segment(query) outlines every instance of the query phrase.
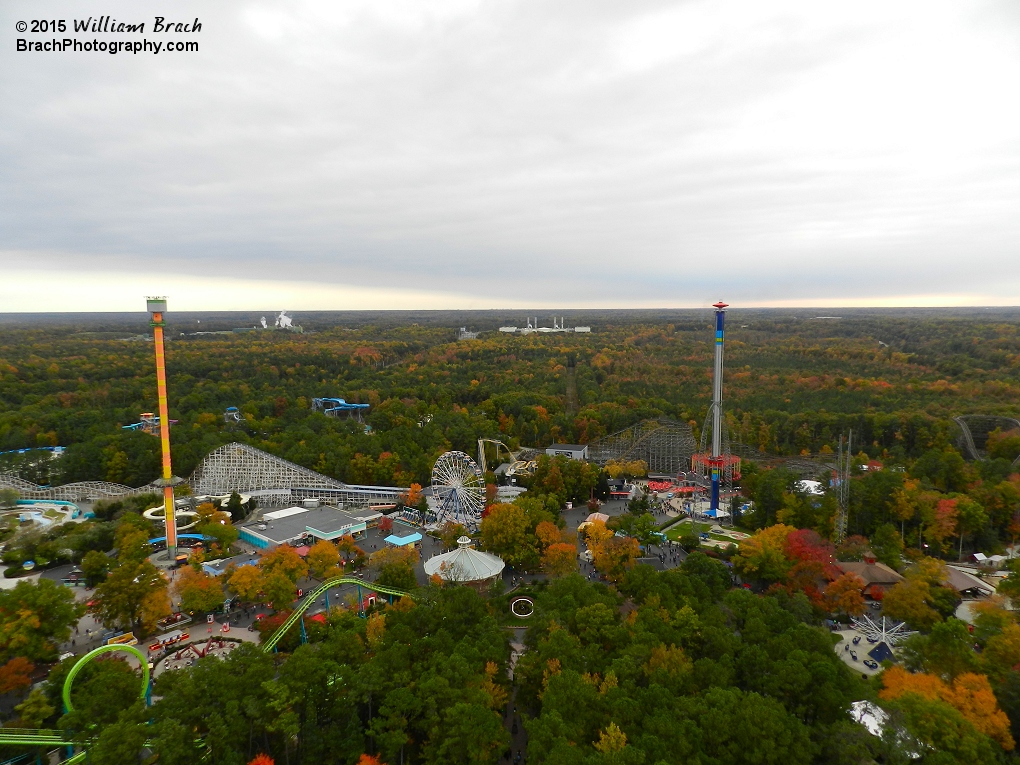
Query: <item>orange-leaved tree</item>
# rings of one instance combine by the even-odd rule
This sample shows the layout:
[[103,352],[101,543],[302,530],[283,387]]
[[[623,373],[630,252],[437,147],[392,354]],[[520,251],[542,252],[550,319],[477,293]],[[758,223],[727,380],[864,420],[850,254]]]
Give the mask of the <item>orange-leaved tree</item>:
[[36,666],[26,658],[18,656],[11,659],[0,668],[0,695],[31,685],[31,674]]
[[258,564],[267,577],[278,572],[294,583],[308,574],[308,566],[293,547],[285,544],[278,546],[262,557]]
[[555,523],[548,521],[543,521],[538,523],[535,530],[535,534],[539,542],[540,547],[543,551],[552,545],[562,541],[562,535],[560,530]]
[[621,538],[613,536],[593,551],[593,562],[597,570],[606,575],[611,581],[619,581],[627,571],[633,567],[640,553],[640,546],[637,540],[631,537]]
[[561,542],[550,544],[542,558],[542,568],[551,576],[556,577],[565,576],[577,570],[577,551],[574,545]]
[[852,573],[845,573],[827,585],[824,595],[826,605],[830,612],[839,613],[845,613],[852,616],[859,616],[864,612],[865,604],[862,593],[865,583],[860,577]]
[[790,534],[796,531],[793,527],[782,524],[776,524],[760,531],[752,537],[740,543],[738,553],[733,562],[737,572],[750,579],[760,579],[771,582],[781,582],[786,580],[791,564],[786,552],[786,542]]
[[225,599],[222,584],[218,577],[213,577],[201,570],[196,570],[190,567],[184,567],[177,574],[174,584],[174,589],[180,599],[181,610],[206,612],[214,610],[223,605]]
[[325,579],[329,576],[335,574],[338,566],[340,555],[336,545],[326,539],[317,541],[310,549],[306,557],[307,564],[313,577],[320,579]]
[[999,707],[987,677],[976,673],[964,673],[958,676],[949,685],[937,676],[923,673],[910,673],[898,666],[892,666],[882,674],[883,688],[879,693],[881,699],[893,700],[907,694],[915,694],[929,700],[941,700],[954,707],[977,730],[993,739],[1006,751],[1011,751],[1016,746],[1010,731],[1009,718]]

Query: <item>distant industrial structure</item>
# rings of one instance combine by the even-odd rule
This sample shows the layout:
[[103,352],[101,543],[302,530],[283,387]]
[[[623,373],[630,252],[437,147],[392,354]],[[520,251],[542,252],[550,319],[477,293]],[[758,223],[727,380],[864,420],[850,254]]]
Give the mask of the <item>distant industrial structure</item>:
[[458,341],[477,339],[480,333],[476,332],[469,331],[466,327],[460,327],[458,333]]
[[553,327],[538,327],[538,317],[526,319],[526,327],[506,326],[500,327],[499,331],[505,333],[515,333],[524,335],[534,333],[591,333],[591,326],[578,326],[570,328],[565,326],[565,317],[553,317]]

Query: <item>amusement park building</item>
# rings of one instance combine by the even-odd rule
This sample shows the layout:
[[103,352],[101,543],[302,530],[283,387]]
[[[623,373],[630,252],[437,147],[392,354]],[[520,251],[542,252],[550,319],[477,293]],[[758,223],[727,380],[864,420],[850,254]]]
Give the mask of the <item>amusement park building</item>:
[[309,540],[335,540],[347,535],[353,535],[365,532],[369,524],[381,517],[380,513],[354,513],[330,507],[323,506],[314,509],[303,507],[292,507],[262,514],[262,520],[246,523],[239,527],[239,539],[259,549],[270,549],[282,544],[295,544]]
[[584,460],[588,459],[588,446],[576,444],[553,444],[545,449],[546,454],[550,456],[564,456],[576,460]]
[[424,565],[424,572],[429,576],[437,575],[445,581],[477,585],[483,585],[499,577],[505,566],[503,560],[492,554],[476,550],[471,546],[472,540],[465,535],[457,540],[458,546],[455,550],[431,557]]

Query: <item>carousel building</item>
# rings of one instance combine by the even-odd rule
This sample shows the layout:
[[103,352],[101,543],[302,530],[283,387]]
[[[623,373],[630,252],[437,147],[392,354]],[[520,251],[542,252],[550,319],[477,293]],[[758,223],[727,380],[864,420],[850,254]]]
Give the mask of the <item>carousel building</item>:
[[474,549],[470,537],[462,536],[457,541],[458,547],[452,551],[434,556],[424,563],[425,574],[429,576],[437,575],[445,582],[469,584],[476,586],[486,586],[501,575],[506,563],[497,556]]

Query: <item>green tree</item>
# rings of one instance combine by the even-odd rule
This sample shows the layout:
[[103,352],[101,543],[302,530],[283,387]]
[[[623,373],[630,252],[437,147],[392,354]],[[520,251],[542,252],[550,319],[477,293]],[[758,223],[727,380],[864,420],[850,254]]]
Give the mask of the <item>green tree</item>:
[[57,723],[61,729],[73,732],[74,740],[82,742],[88,741],[104,728],[120,719],[122,714],[136,704],[140,704],[140,678],[136,671],[123,659],[112,657],[101,661],[93,661],[86,665],[76,677],[72,688],[71,697],[74,707],[73,711],[64,714]]
[[877,560],[895,569],[899,569],[902,565],[903,544],[900,534],[890,522],[878,527],[872,535],[871,540],[871,548]]
[[213,539],[213,544],[219,547],[222,553],[227,553],[238,538],[240,533],[238,529],[225,519],[202,524],[196,527],[196,532]]
[[483,518],[480,529],[482,543],[486,550],[500,557],[509,565],[517,569],[526,570],[536,565],[538,561],[537,541],[532,532],[524,507],[517,504],[497,504],[490,507],[487,516]]
[[236,491],[231,493],[225,509],[230,515],[233,522],[239,521],[243,519],[245,515],[240,495]]
[[111,559],[106,555],[95,550],[91,550],[84,555],[81,561],[80,566],[86,578],[86,585],[90,587],[94,587],[104,579],[110,570],[112,563]]
[[139,637],[153,629],[156,621],[169,613],[168,583],[160,571],[146,559],[140,562],[127,561],[116,567],[96,589],[94,611],[107,627],[121,627],[134,631]]
[[979,661],[973,649],[974,641],[965,622],[955,618],[951,618],[943,622],[934,624],[929,634],[917,634],[910,637],[903,646],[904,662],[909,669],[939,676],[945,680],[950,681],[962,673],[975,671]]
[[274,609],[278,611],[289,611],[296,596],[295,584],[282,570],[278,569],[264,575],[262,583],[262,594],[266,601],[272,604]]
[[[893,701],[883,703],[893,714],[892,725],[887,726],[886,744],[896,755],[898,761],[906,761],[919,744],[936,753],[943,753],[947,758],[934,758],[935,762],[968,762],[995,761],[998,756],[996,745],[986,736],[976,731],[961,713],[944,701],[926,699],[914,693],[908,693]],[[901,724],[909,735],[896,737],[897,723]]]
[[478,765],[495,761],[509,742],[509,734],[503,725],[499,715],[482,705],[460,702],[454,704],[444,711],[441,734],[435,736],[425,747],[425,762],[431,765]]
[[57,709],[50,704],[45,692],[40,688],[34,688],[26,699],[14,708],[18,716],[20,727],[34,729],[41,728],[45,722],[55,715]]
[[959,560],[963,559],[963,551],[964,537],[976,533],[985,528],[988,522],[988,516],[983,507],[975,501],[968,497],[960,497],[957,502],[957,529],[959,536]]
[[911,477],[921,479],[942,492],[957,492],[964,491],[970,482],[967,465],[957,450],[948,447],[942,451],[932,450],[925,453],[921,458],[916,461],[910,471]]
[[84,612],[84,605],[75,602],[73,593],[67,588],[47,579],[41,579],[36,583],[20,582],[12,589],[0,591],[0,660],[5,662],[17,655],[35,661],[46,661],[55,659],[59,643],[66,641],[70,636],[71,628]]

